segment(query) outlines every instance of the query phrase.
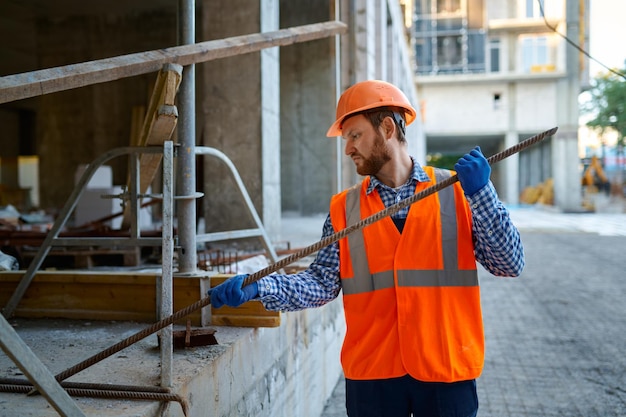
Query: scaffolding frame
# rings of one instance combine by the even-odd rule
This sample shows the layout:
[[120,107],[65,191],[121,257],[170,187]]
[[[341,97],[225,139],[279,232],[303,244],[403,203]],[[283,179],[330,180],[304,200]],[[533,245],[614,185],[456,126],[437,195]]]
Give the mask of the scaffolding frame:
[[[0,346],[61,416],[85,416],[61,385],[21,339],[7,321],[14,311],[52,245],[103,245],[110,244],[134,246],[162,246],[164,266],[160,292],[161,303],[159,315],[164,318],[172,313],[171,285],[174,242],[169,221],[173,216],[173,202],[176,198],[172,194],[174,146],[167,140],[163,147],[129,147],[112,150],[97,158],[84,173],[28,270],[0,317]],[[300,26],[271,32],[240,36],[195,44],[190,34],[195,28],[194,18],[195,0],[180,0],[181,38],[185,44],[176,47],[127,55],[60,67],[0,77],[0,104],[13,101],[159,71],[165,64],[178,64],[184,66],[192,81],[181,86],[186,91],[181,98],[181,112],[188,121],[183,123],[184,135],[178,139],[192,150],[191,155],[206,154],[219,158],[227,164],[239,186],[241,179],[228,158],[216,149],[204,147],[195,150],[195,122],[191,123],[194,112],[190,112],[195,100],[193,68],[194,64],[257,51],[268,48],[315,40],[346,33],[348,26],[339,20]],[[164,152],[163,227],[162,238],[143,238],[138,234],[125,239],[111,238],[59,238],[58,234],[67,220],[84,188],[99,165],[112,158],[124,154],[132,154],[131,173],[140,170],[135,156],[142,152],[151,153]],[[259,228],[224,234],[207,234],[199,237],[204,242],[229,238],[261,236],[271,256],[276,257],[255,210],[250,210]],[[164,337],[161,350],[162,369],[161,380],[162,386],[171,386],[172,346],[170,325],[168,337]],[[189,218],[188,213],[183,215],[186,244],[196,244],[195,219]],[[136,220],[138,215],[136,195],[131,197],[132,217]],[[244,188],[239,187],[249,208],[252,203]],[[194,194],[181,197],[190,202],[198,196]],[[180,170],[189,170],[189,165],[181,164]],[[190,258],[182,258],[186,266]],[[195,164],[190,168],[195,171]]]

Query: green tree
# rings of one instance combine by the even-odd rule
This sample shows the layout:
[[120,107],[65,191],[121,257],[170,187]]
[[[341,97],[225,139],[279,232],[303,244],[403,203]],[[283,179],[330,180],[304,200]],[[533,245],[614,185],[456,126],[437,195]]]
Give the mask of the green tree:
[[617,143],[616,153],[618,157],[618,176],[617,180],[620,185],[623,184],[623,172],[624,168],[622,164],[623,159],[626,134],[626,76],[617,72],[618,71],[602,74],[591,81],[591,88],[589,91],[589,98],[582,106],[582,112],[590,114],[593,118],[586,123],[591,129],[596,130],[601,136],[607,131],[613,131],[617,133]]

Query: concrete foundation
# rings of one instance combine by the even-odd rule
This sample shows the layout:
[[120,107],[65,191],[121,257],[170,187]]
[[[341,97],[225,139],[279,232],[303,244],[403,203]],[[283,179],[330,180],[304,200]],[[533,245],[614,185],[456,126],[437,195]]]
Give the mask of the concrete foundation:
[[[172,373],[172,392],[181,396],[189,405],[189,417],[256,416],[275,417],[319,417],[341,374],[340,351],[345,332],[342,297],[323,307],[299,312],[281,313],[279,327],[250,328],[212,325],[218,345],[174,350]],[[39,305],[33,298],[52,292],[49,286],[24,299],[17,312],[30,317],[9,320],[19,335],[54,375],[75,365],[142,330],[154,322],[155,307],[154,278],[136,275],[125,280],[110,277],[78,273],[64,281],[58,280],[57,290],[68,294],[49,297],[47,302],[56,302],[55,318],[36,318]],[[153,334],[133,345],[74,375],[67,381],[146,386],[160,385],[160,357],[157,336]],[[87,416],[154,417],[182,417],[182,408],[176,403],[170,403],[163,413],[159,402],[84,398],[73,398]],[[17,409],[23,417],[50,417],[58,415],[43,397],[0,392],[0,417],[14,417]],[[310,218],[283,217],[281,234],[294,248],[305,247],[318,240],[325,217],[318,216]],[[174,282],[174,310],[178,311],[202,297],[197,279],[180,278]],[[0,354],[0,378],[25,378],[21,371],[7,356]],[[61,307],[72,303],[76,305],[73,315],[60,316]],[[86,302],[97,307],[99,302],[105,304],[87,315],[86,308],[79,305]],[[95,286],[97,291],[70,290],[78,285]],[[199,326],[200,314],[190,315],[194,327]],[[139,313],[131,316],[128,311],[129,307],[142,308]],[[298,264],[307,266],[311,259],[304,258]],[[31,287],[35,290],[41,285],[35,280]],[[184,323],[178,323],[174,330],[183,329]],[[82,320],[62,319],[58,317],[74,317]],[[94,297],[90,302],[87,293]]]
[[[188,417],[257,416],[275,417],[308,416],[319,416],[340,375],[339,352],[343,338],[344,324],[341,302],[338,300],[322,308],[303,312],[284,314],[281,326],[277,328],[258,328],[215,327],[218,345],[183,349],[174,351],[172,392],[180,395],[189,403]],[[121,322],[16,319],[10,321],[20,336],[53,374],[60,372],[144,328],[148,324]],[[151,335],[142,341],[71,377],[68,381],[78,382],[148,386],[159,385],[159,352],[156,335]],[[160,416],[162,405],[154,401],[81,398],[74,399],[87,416],[150,417]],[[51,417],[59,416],[43,397],[0,392],[0,417],[24,416]],[[26,379],[18,367],[5,356],[0,354],[0,377]],[[172,401],[163,416],[183,417],[182,408]]]

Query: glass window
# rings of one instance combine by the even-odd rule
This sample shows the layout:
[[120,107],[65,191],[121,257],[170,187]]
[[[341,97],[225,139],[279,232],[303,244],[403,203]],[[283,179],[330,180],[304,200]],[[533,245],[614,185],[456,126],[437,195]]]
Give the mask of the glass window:
[[522,68],[523,72],[532,72],[538,70],[540,70],[550,64],[549,57],[548,40],[546,36],[535,36],[533,37],[523,37],[521,42],[522,46]]
[[540,37],[536,39],[536,64],[540,65],[544,65],[548,64],[548,54],[547,37]]
[[415,23],[415,30],[416,34],[423,34],[431,32],[433,30],[432,26],[433,20],[431,19],[420,17],[418,16]]
[[530,18],[534,17],[533,16],[533,9],[535,1],[536,0],[526,0],[525,15],[525,17]]
[[[544,6],[544,0],[526,0],[525,7],[525,18],[539,18],[543,17],[541,10]],[[539,2],[541,4],[541,8],[540,6]]]
[[489,57],[490,61],[489,64],[489,68],[490,72],[500,72],[500,39],[491,39],[489,42]]
[[432,48],[430,38],[422,38],[416,39],[415,46],[416,54],[417,72],[421,74],[426,74],[432,71]]
[[523,72],[529,72],[532,65],[533,58],[532,43],[532,39],[527,38],[522,40],[522,66]]
[[415,12],[417,15],[424,14],[430,14],[431,12],[431,0],[419,0],[415,1]]
[[[417,74],[445,74],[465,72],[485,72],[487,67],[487,46],[486,33],[482,26],[483,0],[414,0],[415,14],[413,38],[415,55],[415,66]],[[469,26],[470,19],[469,8],[471,4],[474,15],[474,22],[476,26]]]
[[462,61],[462,41],[461,36],[445,36],[437,38],[437,63],[439,67],[445,67],[461,65]]
[[470,70],[475,71],[480,69],[484,70],[485,64],[485,35],[480,31],[469,31],[468,36],[468,49],[467,47],[468,55],[467,57],[468,61],[468,65],[470,66]]
[[451,18],[445,18],[437,20],[437,31],[460,31],[463,27],[463,19],[460,17],[455,17]]

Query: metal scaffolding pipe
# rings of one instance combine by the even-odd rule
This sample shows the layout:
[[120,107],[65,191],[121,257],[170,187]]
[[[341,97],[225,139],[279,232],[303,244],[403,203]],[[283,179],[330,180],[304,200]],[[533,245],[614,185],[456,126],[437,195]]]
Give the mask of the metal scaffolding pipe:
[[[173,222],[173,144],[171,140],[164,143],[163,162],[163,169],[162,232],[162,273],[159,282],[160,303],[159,314],[160,320],[169,316],[173,313],[173,255],[174,251]],[[172,325],[168,325],[161,332],[160,344],[161,352],[161,387],[172,387],[173,350]]]
[[[196,180],[195,147],[196,132],[195,117],[195,66],[193,63],[184,67],[183,74],[178,96],[179,100],[178,139],[179,147],[178,152],[176,184],[176,195],[181,196],[189,196],[189,198],[179,198],[176,205],[178,224],[178,249],[179,273],[186,274],[194,274],[197,269],[196,230]],[[179,0],[179,41],[180,45],[195,44],[195,0]]]

